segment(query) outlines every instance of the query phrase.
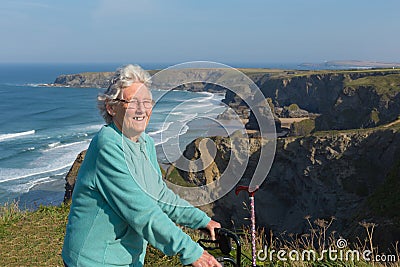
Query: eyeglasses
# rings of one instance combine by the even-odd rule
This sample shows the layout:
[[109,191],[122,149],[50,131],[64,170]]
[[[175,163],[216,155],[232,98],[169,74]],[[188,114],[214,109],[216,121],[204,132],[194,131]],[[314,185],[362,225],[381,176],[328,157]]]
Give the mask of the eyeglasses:
[[137,109],[141,103],[142,103],[145,109],[150,109],[153,107],[154,103],[154,101],[153,100],[149,100],[139,101],[137,99],[133,99],[129,101],[128,100],[116,98],[114,100],[122,102],[126,104],[127,104],[127,109]]

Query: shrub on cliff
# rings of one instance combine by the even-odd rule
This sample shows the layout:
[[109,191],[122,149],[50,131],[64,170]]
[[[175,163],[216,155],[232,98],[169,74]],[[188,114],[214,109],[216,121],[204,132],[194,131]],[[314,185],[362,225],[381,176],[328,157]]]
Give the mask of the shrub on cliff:
[[310,134],[314,131],[315,127],[315,120],[313,119],[306,119],[301,121],[292,123],[290,128],[291,132],[291,135],[296,136],[305,136]]

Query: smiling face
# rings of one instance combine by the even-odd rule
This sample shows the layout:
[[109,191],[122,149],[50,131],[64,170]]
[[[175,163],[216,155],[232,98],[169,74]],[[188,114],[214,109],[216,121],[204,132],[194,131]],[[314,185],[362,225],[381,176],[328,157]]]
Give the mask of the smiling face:
[[[143,102],[147,102],[152,100],[151,94],[148,88],[144,84],[139,82],[135,82],[130,86],[123,89],[122,94],[121,101],[114,105],[107,105],[107,110],[109,114],[113,117],[113,121],[117,128],[121,130],[123,134],[133,141],[136,142],[141,134],[145,131],[150,118],[152,112],[152,108],[146,108]],[[126,103],[126,101],[137,102],[135,103]]]

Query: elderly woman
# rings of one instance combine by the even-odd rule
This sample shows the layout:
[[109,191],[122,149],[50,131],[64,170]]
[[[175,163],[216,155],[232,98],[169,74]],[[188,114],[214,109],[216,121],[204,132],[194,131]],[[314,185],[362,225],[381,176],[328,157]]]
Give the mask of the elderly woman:
[[175,224],[184,225],[194,229],[207,228],[214,239],[214,228],[219,228],[220,224],[210,219],[205,213],[186,202],[169,190],[163,181],[156,157],[154,141],[144,132],[151,116],[153,104],[152,96],[149,89],[150,75],[138,66],[128,65],[117,70],[107,91],[98,97],[98,106],[107,124],[98,133],[92,140],[79,172],[73,194],[62,254],[65,265],[70,267],[79,266],[89,267],[108,266],[143,266],[147,244],[149,243],[167,255],[179,254],[182,264],[196,266],[221,266],[212,256],[205,251]]

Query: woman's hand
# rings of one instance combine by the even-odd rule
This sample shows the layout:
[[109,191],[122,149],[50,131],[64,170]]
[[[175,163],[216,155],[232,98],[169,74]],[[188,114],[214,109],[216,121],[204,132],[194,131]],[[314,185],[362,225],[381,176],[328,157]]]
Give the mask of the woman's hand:
[[206,251],[204,249],[204,251],[201,257],[193,263],[192,262],[192,266],[197,267],[222,267],[222,265],[211,255]]
[[210,234],[212,240],[216,240],[215,229],[216,228],[221,228],[221,227],[220,223],[219,223],[215,221],[211,220],[207,225],[206,227],[208,230]]

